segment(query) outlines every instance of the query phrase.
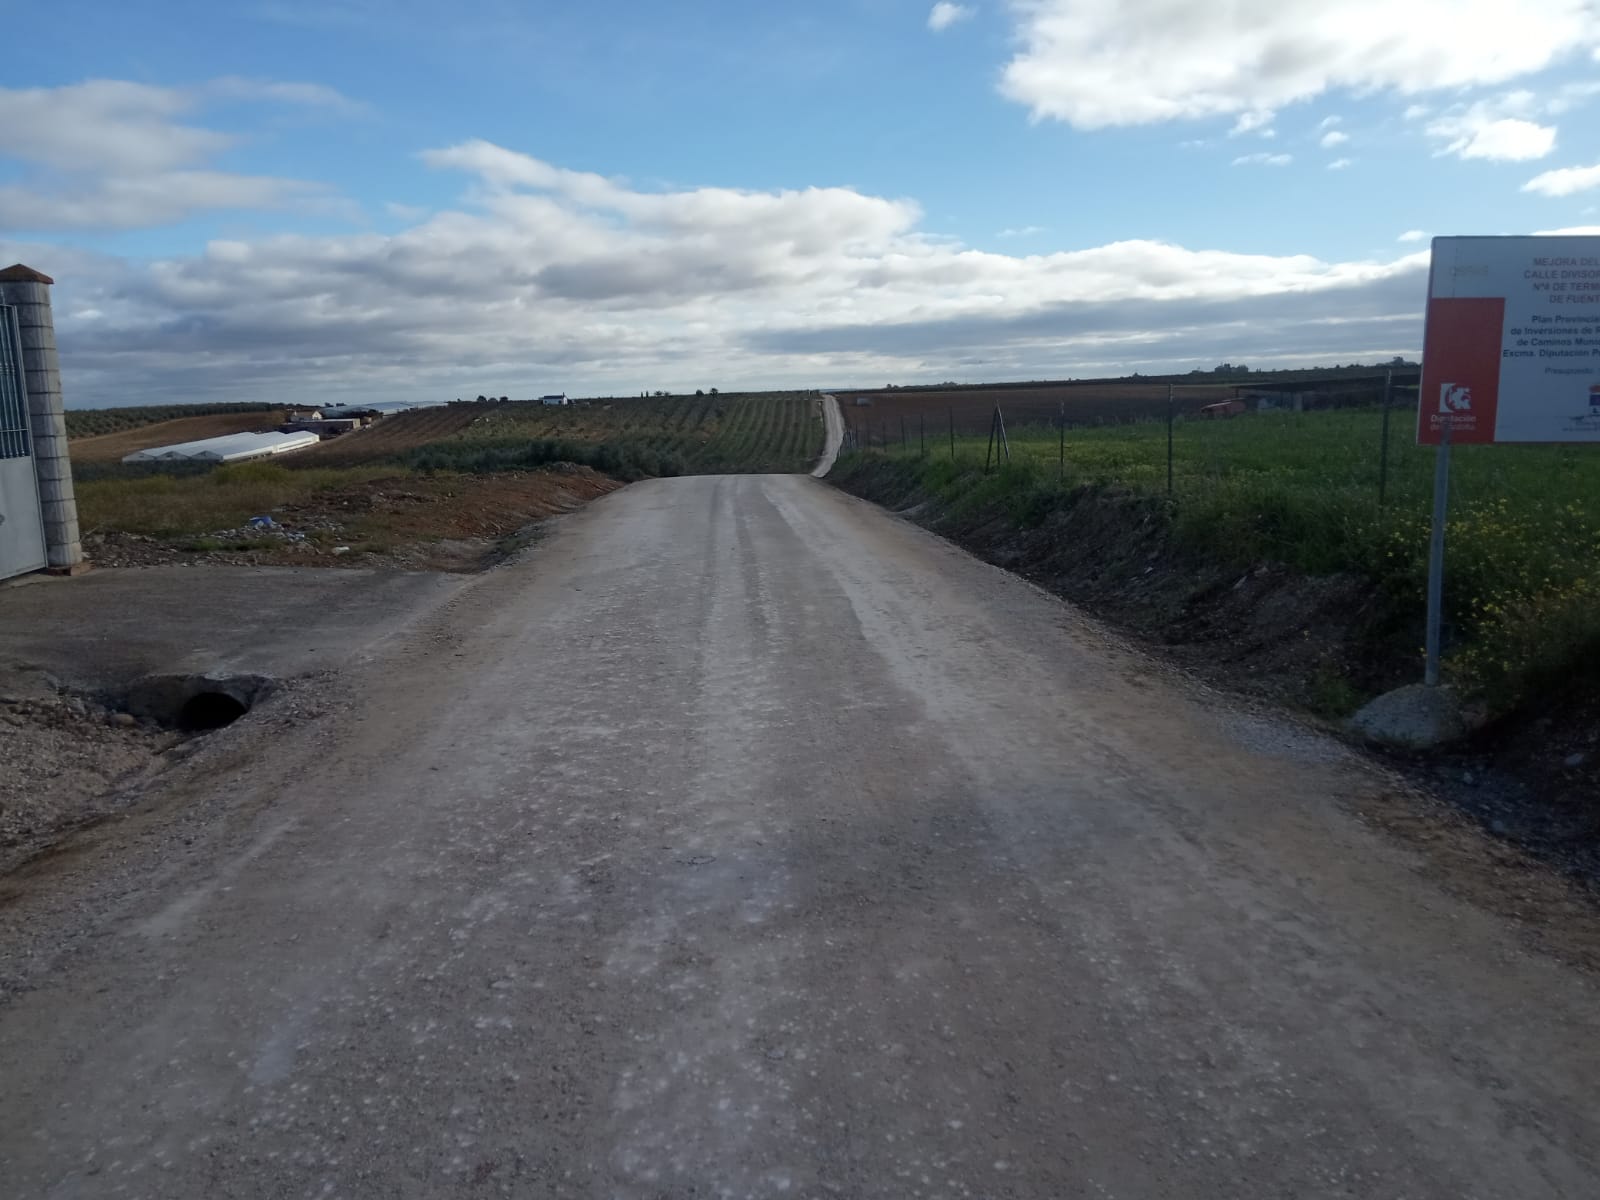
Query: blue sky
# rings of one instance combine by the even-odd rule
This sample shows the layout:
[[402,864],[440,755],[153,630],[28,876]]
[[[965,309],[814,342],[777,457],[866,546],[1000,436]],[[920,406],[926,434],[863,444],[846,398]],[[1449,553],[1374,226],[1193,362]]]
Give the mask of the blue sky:
[[1267,367],[1417,351],[1427,235],[1600,228],[1600,0],[1246,0],[1210,6],[1162,0],[825,0],[800,6],[688,0],[677,4],[246,0],[228,5],[154,0],[135,6],[63,0],[6,14],[9,40],[24,47],[0,84],[0,255],[53,273],[70,404],[297,397],[442,398],[460,395],[1084,376],[1246,361]]

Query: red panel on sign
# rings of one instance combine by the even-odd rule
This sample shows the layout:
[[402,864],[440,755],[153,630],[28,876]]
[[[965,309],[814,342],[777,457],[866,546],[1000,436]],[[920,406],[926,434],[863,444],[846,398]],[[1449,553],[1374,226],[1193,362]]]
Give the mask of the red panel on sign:
[[1468,443],[1494,442],[1505,315],[1504,298],[1433,298],[1428,306],[1420,398],[1418,444],[1438,444],[1445,424],[1452,426],[1451,442]]

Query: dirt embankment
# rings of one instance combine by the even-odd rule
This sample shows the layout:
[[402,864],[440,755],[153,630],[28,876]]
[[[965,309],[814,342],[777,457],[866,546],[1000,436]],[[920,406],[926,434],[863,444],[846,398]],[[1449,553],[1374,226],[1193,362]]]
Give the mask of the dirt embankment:
[[[1201,558],[1176,544],[1161,499],[1081,486],[1037,524],[1005,505],[945,506],[923,489],[913,472],[890,461],[854,459],[830,475],[828,482],[899,513],[984,558],[1110,619],[1209,681],[1306,712],[1337,726],[1364,697],[1417,679],[1419,631],[1365,581],[1352,576],[1309,577],[1269,563],[1243,570]],[[1600,704],[1594,697],[1551,697],[1545,706],[1500,719],[1467,742],[1430,755],[1393,755],[1394,762],[1491,831],[1600,888]]]

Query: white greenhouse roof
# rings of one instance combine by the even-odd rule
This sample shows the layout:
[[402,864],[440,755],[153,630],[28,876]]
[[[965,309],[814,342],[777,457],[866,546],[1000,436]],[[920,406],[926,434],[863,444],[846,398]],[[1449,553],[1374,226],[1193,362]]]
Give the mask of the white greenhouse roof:
[[153,447],[124,456],[122,463],[144,463],[180,460],[224,462],[239,461],[284,453],[317,444],[321,440],[315,432],[287,433],[270,432],[266,433],[241,433],[164,446]]

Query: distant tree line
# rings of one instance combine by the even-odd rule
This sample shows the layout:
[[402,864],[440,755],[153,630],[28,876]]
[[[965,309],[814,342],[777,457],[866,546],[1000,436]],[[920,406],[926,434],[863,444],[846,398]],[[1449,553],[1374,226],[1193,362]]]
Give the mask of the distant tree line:
[[982,383],[890,384],[879,388],[845,389],[859,392],[890,391],[918,392],[924,391],[1030,389],[1046,387],[1167,383],[1193,383],[1198,377],[1209,383],[1235,380],[1296,382],[1382,374],[1386,370],[1415,372],[1420,365],[1399,355],[1381,363],[1298,368],[1253,369],[1246,365],[1225,363],[1211,369],[1195,369],[1185,373],[1148,375],[1137,372],[1118,377],[1066,378]]

